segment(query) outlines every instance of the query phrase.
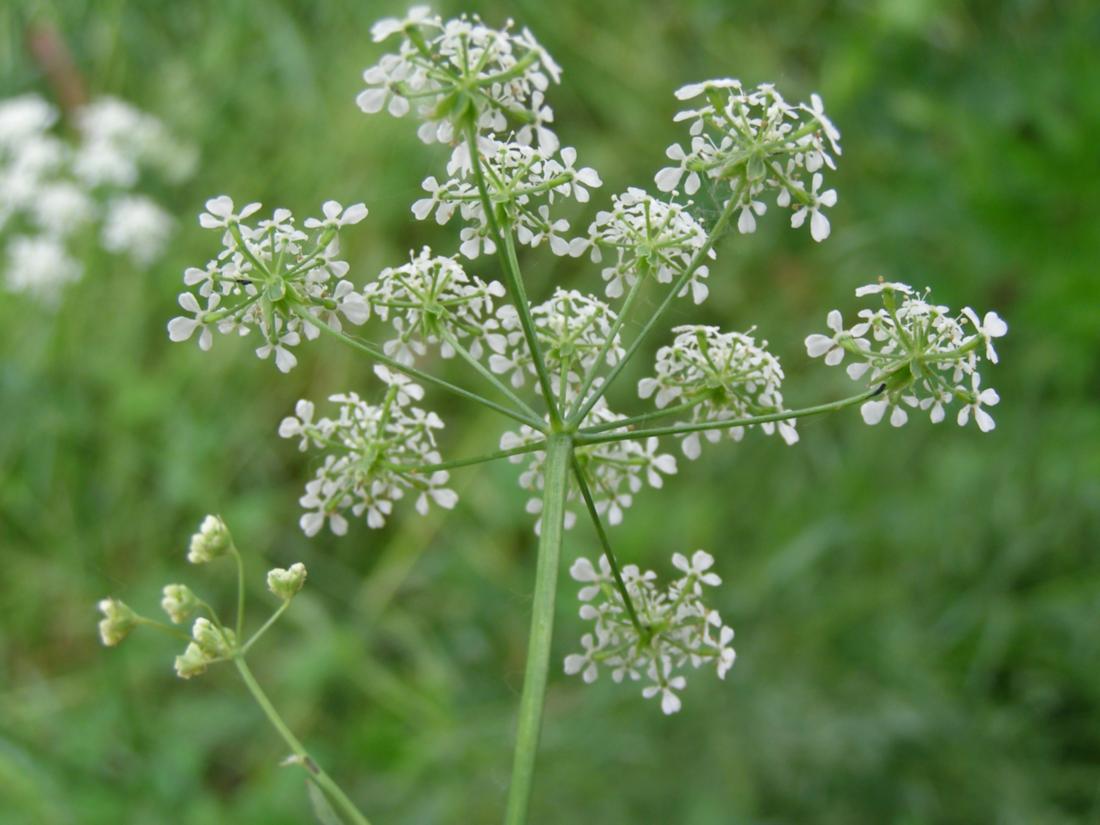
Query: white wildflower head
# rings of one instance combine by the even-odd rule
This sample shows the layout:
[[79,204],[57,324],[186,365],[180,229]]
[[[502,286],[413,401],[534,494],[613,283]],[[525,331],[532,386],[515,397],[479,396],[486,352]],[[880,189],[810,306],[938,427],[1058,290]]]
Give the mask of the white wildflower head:
[[460,263],[450,257],[433,257],[429,248],[425,246],[419,255],[410,256],[410,262],[399,267],[387,268],[364,289],[364,298],[370,310],[380,318],[390,322],[397,336],[384,345],[385,354],[407,365],[426,353],[429,345],[439,347],[443,358],[454,357],[456,345],[463,346],[477,359],[487,350],[502,351],[506,342],[499,323],[494,317],[494,300],[505,296],[504,287],[498,281],[487,282],[467,274]]
[[285,601],[292,599],[304,586],[307,576],[307,571],[305,565],[299,562],[291,565],[288,569],[274,568],[267,573],[266,581],[268,589],[272,594]]
[[878,296],[883,306],[877,310],[861,309],[856,323],[846,328],[839,310],[829,311],[826,321],[830,333],[808,335],[805,344],[810,357],[823,357],[827,365],[838,365],[848,358],[847,372],[853,380],[865,380],[869,386],[883,385],[883,394],[865,402],[860,410],[867,424],[876,424],[886,416],[893,426],[903,426],[913,408],[927,411],[935,424],[945,419],[947,408],[954,402],[961,404],[956,421],[963,426],[973,417],[980,431],[987,432],[996,426],[987,409],[1000,401],[996,390],[981,387],[979,368],[983,361],[998,363],[993,341],[1007,333],[1007,324],[993,311],[980,318],[970,307],[955,315],[946,307],[930,303],[928,291],[921,293],[902,283],[879,282],[856,289],[857,297]]
[[[610,258],[602,272],[608,298],[618,298],[641,277],[653,275],[659,283],[668,284],[688,269],[695,256],[708,245],[707,231],[684,207],[674,202],[657,199],[638,188],[630,188],[624,193],[613,197],[611,209],[599,212],[589,230],[592,259],[597,262]],[[699,304],[708,296],[706,281],[709,269],[705,264],[697,267],[679,295],[691,294],[694,303]],[[708,248],[706,255],[712,261],[715,257],[714,249]]]
[[722,679],[734,662],[733,630],[723,624],[718,612],[705,606],[703,599],[705,588],[718,585],[721,579],[711,571],[713,556],[699,549],[689,559],[678,553],[673,556],[673,564],[683,574],[666,588],[659,587],[656,574],[628,564],[622,570],[622,579],[637,621],[633,619],[605,555],[595,565],[581,557],[570,567],[570,575],[580,584],[581,618],[593,622],[593,631],[581,637],[582,652],[566,656],[564,664],[566,674],[580,674],[587,683],[597,680],[601,668],[610,671],[613,681],[644,680],[643,697],[660,697],[662,712],[672,715],[682,707],[679,693],[686,686],[685,669],[711,666]]
[[307,220],[305,230],[299,229],[290,210],[276,209],[269,219],[245,223],[261,206],[255,202],[238,209],[227,195],[207,200],[205,212],[200,215],[200,226],[221,233],[223,250],[202,269],[187,268],[183,280],[189,290],[180,294],[179,303],[187,314],[171,319],[167,330],[172,341],[184,341],[196,336],[201,349],[210,349],[214,333],[245,335],[255,330],[264,342],[255,351],[260,358],[272,357],[279,371],[288,372],[298,361],[292,350],[304,338],[317,338],[320,324],[339,331],[343,321],[361,325],[370,313],[362,295],[344,277],[350,267],[339,258],[338,230],[341,226],[364,219],[368,210],[360,203],[345,209],[332,200],[323,206],[324,218]]
[[176,182],[193,169],[194,152],[173,139],[158,119],[110,97],[97,100],[74,112],[75,135],[62,137],[56,130],[58,110],[33,94],[0,101],[0,279],[9,291],[26,293],[46,306],[58,304],[66,285],[82,278],[84,250],[76,246],[93,233],[107,252],[127,255],[138,267],[149,268],[165,249],[174,224],[168,213],[147,197],[134,193],[144,172],[151,171]]
[[315,535],[327,521],[332,532],[341,535],[347,531],[346,511],[365,519],[369,527],[382,528],[396,501],[408,494],[416,497],[416,511],[425,515],[431,503],[449,509],[457,503],[457,494],[445,487],[449,474],[429,467],[440,462],[435,433],[445,425],[435,412],[426,412],[412,402],[423,397],[422,387],[377,366],[375,372],[388,386],[381,403],[371,406],[353,392],[329,397],[338,406],[335,417],[314,419],[312,403],[299,401],[298,416],[287,417],[280,426],[279,434],[326,452],[325,458],[299,502],[307,511],[299,521],[306,535]]
[[444,21],[425,7],[414,7],[404,19],[389,18],[378,22],[371,31],[376,43],[399,35],[397,51],[386,54],[362,75],[367,87],[356,99],[360,108],[369,114],[385,110],[397,118],[413,111],[422,122],[418,134],[423,141],[449,143],[470,126],[482,134],[499,136],[515,131],[518,142],[552,152],[558,148],[558,139],[550,127],[554,114],[543,97],[550,84],[560,82],[560,68],[526,29],[517,33],[509,20],[501,30],[488,27],[475,15]]
[[137,626],[139,618],[129,606],[117,599],[108,598],[101,600],[98,604],[99,611],[103,614],[103,618],[99,623],[98,628],[101,641],[106,646],[116,646]]
[[[590,167],[576,168],[577,151],[568,147],[556,152],[525,145],[514,140],[504,142],[483,136],[477,144],[489,201],[493,204],[496,222],[502,221],[514,231],[518,243],[532,247],[545,243],[557,255],[579,255],[585,245],[584,238],[569,238],[570,226],[568,220],[551,214],[551,207],[562,198],[573,198],[580,202],[589,201],[589,189],[602,185],[598,173]],[[439,224],[446,224],[456,213],[465,226],[460,233],[462,254],[471,259],[496,251],[492,224],[474,179],[474,169],[468,145],[462,142],[454,150],[446,172],[453,177],[441,182],[433,176],[425,179],[422,185],[428,196],[413,203],[412,212],[417,219],[424,220],[433,215]]]
[[665,153],[675,164],[660,170],[655,178],[660,191],[671,192],[681,187],[688,196],[697,192],[705,180],[714,186],[720,200],[737,208],[739,232],[755,232],[756,218],[766,213],[765,195],[774,191],[777,206],[792,209],[791,226],[800,227],[808,218],[813,239],[822,242],[830,233],[829,221],[821,209],[833,206],[838,198],[834,189],[823,190],[822,168],[835,169],[835,157],[840,155],[839,133],[825,114],[820,96],[814,94],[809,104],[789,105],[770,83],[747,91],[737,79],[723,79],[688,85],[675,92],[678,99],[692,102],[694,107],[677,113],[676,120],[689,122],[689,144],[672,144]]
[[[673,343],[658,349],[653,376],[639,380],[638,393],[644,399],[653,397],[657,408],[663,409],[673,404],[684,407],[684,421],[692,424],[745,418],[782,412],[784,408],[781,388],[784,374],[778,358],[767,351],[767,341],[758,343],[750,333],[724,332],[713,326],[686,325],[674,328],[675,337]],[[701,451],[701,436],[712,443],[720,440],[723,430],[715,429],[681,436],[683,453],[690,458],[697,458]],[[794,444],[799,438],[793,420],[759,424],[766,434],[778,433],[787,444]],[[739,440],[744,436],[744,427],[729,426],[723,429],[732,439]]]
[[[611,366],[617,363],[624,351],[618,331],[611,339],[618,317],[606,303],[595,297],[575,290],[565,290],[559,287],[549,300],[530,308],[537,339],[556,392],[567,402],[573,400],[585,372],[598,366],[596,361],[609,338],[611,343],[603,357],[602,365]],[[507,376],[514,388],[523,386],[526,375],[535,375],[534,361],[522,331],[519,315],[514,307],[505,304],[497,313],[506,345],[490,354],[489,367],[495,373]]]

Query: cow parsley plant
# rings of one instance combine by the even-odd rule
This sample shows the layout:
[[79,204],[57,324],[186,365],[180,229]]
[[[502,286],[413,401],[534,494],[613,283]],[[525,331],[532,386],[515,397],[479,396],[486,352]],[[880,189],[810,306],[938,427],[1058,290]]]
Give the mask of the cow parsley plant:
[[[568,568],[581,587],[579,615],[588,626],[563,671],[590,683],[606,672],[616,682],[638,682],[666,715],[677,712],[688,695],[687,674],[705,668],[723,679],[735,662],[734,633],[711,604],[723,562],[703,549],[670,555],[678,577],[666,586],[655,573],[621,561],[606,529],[623,521],[636,499],[651,498],[680,469],[677,454],[695,460],[705,446],[765,434],[798,444],[797,419],[859,406],[868,425],[887,418],[898,427],[917,409],[937,423],[954,404],[958,423],[993,429],[989,408],[1000,399],[981,376],[1007,326],[996,313],[953,312],[906,285],[880,281],[858,288],[856,296],[882,302],[846,326],[839,310],[827,313],[827,330],[804,339],[808,356],[845,364],[859,391],[848,397],[802,407],[789,407],[784,366],[757,328],[737,330],[697,323],[662,329],[674,302],[686,310],[709,299],[708,280],[723,263],[717,244],[732,232],[751,233],[773,204],[820,243],[831,234],[827,211],[838,199],[825,180],[841,155],[840,135],[816,93],[806,102],[789,104],[775,87],[719,78],[677,89],[685,132],[651,182],[600,198],[601,176],[558,138],[549,96],[562,71],[529,31],[509,23],[495,30],[473,15],[446,20],[419,6],[406,16],[379,21],[371,36],[387,50],[364,73],[359,108],[414,121],[418,138],[443,149],[411,208],[413,218],[456,227],[452,249],[416,249],[376,274],[355,272],[340,254],[340,238],[369,215],[366,205],[324,201],[320,215],[298,223],[289,210],[236,205],[228,194],[210,198],[198,221],[218,238],[208,263],[185,270],[181,315],[168,322],[169,337],[210,349],[215,333],[251,337],[256,353],[286,373],[299,363],[303,343],[323,337],[368,357],[376,380],[330,394],[328,408],[303,398],[274,431],[318,459],[300,501],[302,531],[346,534],[355,520],[375,529],[408,512],[459,506],[449,475],[461,467],[504,458],[514,461],[538,538],[532,622],[506,822],[525,822],[551,659],[551,639],[564,529],[587,517],[595,533],[595,564],[580,554]],[[454,395],[498,413],[508,423],[483,456],[447,458],[444,421],[430,409],[432,393]],[[176,670],[187,678],[224,659],[238,662],[251,643],[208,610],[195,623]],[[545,248],[590,274],[587,290],[526,281],[522,259]],[[641,405],[634,411],[610,407],[608,393],[662,330],[668,337],[635,386]],[[212,517],[191,545],[193,562],[236,554],[223,523]],[[106,601],[103,640],[110,645],[145,620],[117,601]],[[184,588],[165,590],[165,609],[174,621],[206,607]],[[306,575],[294,568],[269,574],[271,591],[288,602]],[[572,225],[559,207],[563,201],[598,204],[586,230]],[[436,357],[463,362],[469,380],[454,383],[431,372]],[[348,799],[313,775],[341,807]],[[373,320],[368,337],[357,329]]]

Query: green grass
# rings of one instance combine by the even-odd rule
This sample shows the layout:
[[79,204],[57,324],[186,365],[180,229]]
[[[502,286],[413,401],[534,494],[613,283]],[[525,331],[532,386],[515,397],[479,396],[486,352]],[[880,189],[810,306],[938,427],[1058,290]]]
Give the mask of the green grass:
[[[704,319],[738,329],[756,324],[788,368],[787,402],[796,407],[850,394],[842,373],[807,362],[800,342],[834,306],[853,311],[852,288],[879,275],[932,287],[942,303],[997,309],[1011,326],[989,382],[1002,393],[992,435],[914,420],[902,430],[866,427],[855,412],[803,423],[797,448],[760,436],[710,449],[658,492],[646,491],[611,537],[621,557],[664,569],[671,551],[709,548],[725,581],[717,605],[738,634],[738,662],[724,684],[699,673],[689,684],[682,714],[667,720],[633,688],[552,675],[531,821],[623,823],[1070,823],[1100,821],[1100,235],[1097,231],[1100,122],[1100,16],[1089,3],[810,2],[521,2],[458,6],[529,25],[566,70],[554,97],[559,134],[605,177],[594,207],[627,184],[648,184],[675,132],[673,90],[689,80],[726,75],[776,83],[790,100],[818,89],[845,136],[831,239],[820,247],[770,212],[755,235],[722,243]],[[171,672],[174,643],[145,633],[110,651],[96,643],[94,602],[108,592],[153,610],[160,584],[179,579],[232,604],[230,577],[185,565],[185,539],[208,510],[224,514],[252,568],[250,598],[258,609],[265,567],[305,561],[311,581],[284,621],[255,651],[255,668],[269,694],[320,761],[378,823],[487,823],[502,816],[533,584],[535,544],[510,464],[454,472],[462,500],[454,513],[420,519],[406,506],[385,530],[306,540],[295,526],[307,461],[274,431],[297,398],[375,385],[364,363],[325,339],[301,348],[301,367],[283,377],[241,342],[220,338],[211,354],[166,340],[182,268],[204,262],[213,249],[194,217],[214,193],[310,211],[326,198],[368,201],[372,216],[344,235],[358,283],[426,242],[452,250],[452,233],[413,222],[407,208],[445,153],[417,142],[412,121],[363,116],[353,104],[361,71],[378,56],[368,25],[400,4],[231,0],[178,3],[61,0],[0,8],[0,95],[50,90],[21,44],[32,14],[58,25],[93,91],[116,94],[158,114],[203,152],[196,178],[160,196],[181,221],[170,256],[150,275],[96,259],[55,315],[5,293],[0,315],[0,823],[300,823],[311,817],[300,773],[277,766],[285,753],[230,668],[182,684]],[[501,421],[434,395],[447,426],[447,458],[491,448]],[[593,280],[589,265],[537,255],[524,258],[533,297]],[[561,660],[582,631],[564,580],[552,656]],[[594,552],[596,538],[582,525],[566,536],[565,559]],[[669,325],[698,316],[684,305]]]

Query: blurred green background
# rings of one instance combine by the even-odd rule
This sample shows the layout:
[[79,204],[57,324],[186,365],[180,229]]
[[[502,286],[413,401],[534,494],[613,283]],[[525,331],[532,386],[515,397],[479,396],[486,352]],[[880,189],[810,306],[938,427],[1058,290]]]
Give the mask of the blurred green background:
[[[820,90],[845,139],[831,239],[818,246],[773,210],[755,235],[723,242],[703,319],[741,330],[755,324],[788,368],[787,402],[797,407],[850,393],[844,373],[807,362],[801,342],[832,307],[854,312],[853,288],[880,275],[932,288],[940,302],[998,310],[1011,327],[987,380],[1002,394],[993,434],[915,419],[901,430],[865,427],[856,411],[804,423],[797,448],[759,436],[709,449],[659,492],[645,491],[612,536],[621,556],[666,572],[670,552],[708,547],[725,582],[715,604],[737,631],[739,661],[724,684],[702,671],[689,680],[683,713],[667,719],[633,687],[552,676],[533,823],[1100,823],[1100,151],[1100,15],[1094,2],[935,2],[528,0],[442,4],[441,12],[478,11],[492,24],[512,15],[531,28],[566,70],[553,95],[559,134],[604,175],[594,208],[629,184],[649,185],[673,138],[674,88],[713,75],[776,82],[790,101]],[[304,560],[311,582],[286,619],[254,653],[256,671],[295,729],[376,823],[482,823],[498,821],[508,776],[533,577],[533,538],[510,464],[455,472],[459,508],[420,519],[405,505],[386,529],[307,539],[297,530],[298,496],[311,466],[275,429],[297,398],[375,388],[367,364],[325,339],[301,348],[301,366],[284,377],[242,342],[219,338],[212,354],[166,340],[182,270],[215,251],[194,219],[206,197],[222,193],[310,214],[326,198],[367,201],[372,217],[344,235],[357,283],[426,242],[454,250],[452,233],[413,222],[407,207],[447,153],[416,141],[413,121],[362,115],[354,105],[361,71],[382,53],[367,33],[374,19],[404,9],[395,3],[270,0],[60,0],[0,8],[0,95],[52,91],[23,44],[31,19],[58,27],[93,93],[118,95],[156,114],[202,150],[198,175],[182,187],[157,193],[181,220],[170,255],[150,274],[98,259],[54,314],[19,296],[0,295],[0,823],[300,823],[312,819],[299,772],[278,766],[284,750],[229,668],[183,684],[172,675],[173,641],[141,632],[116,651],[98,646],[94,601],[109,593],[153,612],[161,584],[179,579],[230,605],[230,571],[186,566],[185,541],[206,511],[222,512],[248,556],[254,622],[266,617],[265,567]],[[463,457],[494,445],[500,422],[435,394],[432,401],[448,423],[445,454]],[[524,259],[534,297],[559,284],[592,288],[593,266],[537,254]],[[571,583],[563,579],[554,658],[576,649],[580,630]],[[567,536],[566,559],[595,550],[584,524]],[[624,381],[619,408],[641,411]],[[700,317],[681,303],[672,324]]]

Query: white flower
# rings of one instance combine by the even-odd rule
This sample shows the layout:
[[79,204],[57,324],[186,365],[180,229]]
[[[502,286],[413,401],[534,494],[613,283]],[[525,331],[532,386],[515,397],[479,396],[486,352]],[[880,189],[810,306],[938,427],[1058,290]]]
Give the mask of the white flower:
[[324,220],[319,220],[315,218],[307,218],[304,223],[305,228],[333,227],[337,228],[358,223],[368,215],[368,210],[364,203],[360,202],[344,208],[340,203],[334,200],[328,200],[322,206],[322,211],[324,215]]
[[682,703],[677,693],[686,687],[686,680],[680,671],[712,663],[722,679],[735,661],[732,629],[722,624],[717,612],[706,607],[702,602],[703,588],[717,585],[721,579],[709,571],[714,559],[702,550],[694,552],[691,562],[677,552],[672,563],[686,574],[663,589],[658,586],[656,574],[628,564],[621,569],[625,591],[639,623],[633,621],[625,599],[611,572],[609,560],[603,555],[596,566],[581,557],[570,568],[570,576],[583,585],[579,593],[581,619],[594,622],[594,632],[581,636],[582,653],[567,655],[563,665],[568,675],[580,674],[586,683],[596,681],[601,667],[610,668],[614,681],[648,679],[642,693],[645,698],[660,696],[662,711],[667,714],[678,712]]
[[[672,344],[658,349],[654,367],[656,375],[639,380],[638,391],[642,399],[654,397],[656,406],[661,410],[673,403],[688,405],[687,424],[745,418],[784,410],[781,385],[785,375],[778,359],[766,350],[767,342],[757,343],[749,333],[720,332],[716,326],[686,325],[672,329],[676,336]],[[760,424],[761,429],[768,434],[778,433],[788,445],[796,443],[799,437],[792,420]],[[701,451],[700,432],[694,432],[682,437],[681,446],[686,457],[696,459]],[[705,430],[701,435],[713,443],[722,437],[722,429]],[[728,437],[739,441],[744,435],[744,427],[727,427]]]
[[102,232],[103,247],[111,252],[128,254],[138,266],[147,267],[161,255],[166,245],[173,226],[173,221],[169,214],[149,198],[141,196],[123,196],[113,200],[108,204],[107,213]]
[[312,537],[327,523],[334,534],[343,535],[349,526],[343,513],[349,510],[356,516],[365,516],[369,528],[382,528],[395,503],[408,493],[416,495],[416,510],[424,515],[432,504],[449,509],[457,503],[457,494],[444,486],[449,478],[447,471],[425,469],[441,461],[434,434],[445,425],[438,415],[413,406],[413,401],[423,396],[422,387],[378,365],[374,371],[389,386],[380,405],[366,404],[354,392],[330,397],[338,406],[337,415],[314,420],[313,403],[301,400],[295,408],[296,416],[285,418],[279,428],[280,437],[300,439],[299,446],[304,449],[312,446],[327,452],[324,461],[299,502],[307,511],[299,521],[304,532]]
[[242,207],[239,214],[234,212],[234,202],[230,196],[222,195],[207,200],[205,205],[206,211],[200,214],[199,219],[200,226],[207,229],[224,228],[239,222],[253,214],[261,208],[261,204],[257,202],[250,203]]
[[822,242],[830,233],[830,225],[828,219],[819,209],[823,206],[830,207],[834,206],[837,200],[837,194],[835,189],[831,189],[819,194],[818,190],[823,180],[821,173],[813,173],[812,187],[808,197],[810,202],[804,205],[791,216],[791,227],[798,228],[803,224],[807,215],[811,218],[811,235],[815,241]]
[[983,357],[992,364],[998,361],[991,339],[1007,334],[1007,325],[996,312],[987,312],[982,319],[968,306],[956,317],[945,307],[930,303],[928,291],[920,295],[907,284],[882,281],[856,289],[856,296],[880,296],[884,307],[878,310],[861,310],[857,324],[845,329],[839,310],[831,310],[826,319],[833,336],[816,334],[806,337],[806,350],[811,357],[824,356],[825,364],[838,365],[847,352],[855,359],[846,370],[854,380],[866,379],[869,386],[881,386],[882,395],[863,402],[860,413],[867,424],[875,425],[889,413],[890,424],[898,428],[908,422],[908,408],[928,411],[933,424],[944,420],[947,406],[957,399],[965,401],[957,416],[958,423],[965,426],[972,412],[983,433],[993,429],[993,419],[982,406],[993,406],[999,399],[994,389],[981,390],[978,368]]
[[47,236],[16,236],[9,241],[7,253],[6,285],[12,292],[25,292],[47,304],[54,304],[59,301],[63,287],[79,279],[83,272],[82,265],[69,256],[63,245],[59,241]]

